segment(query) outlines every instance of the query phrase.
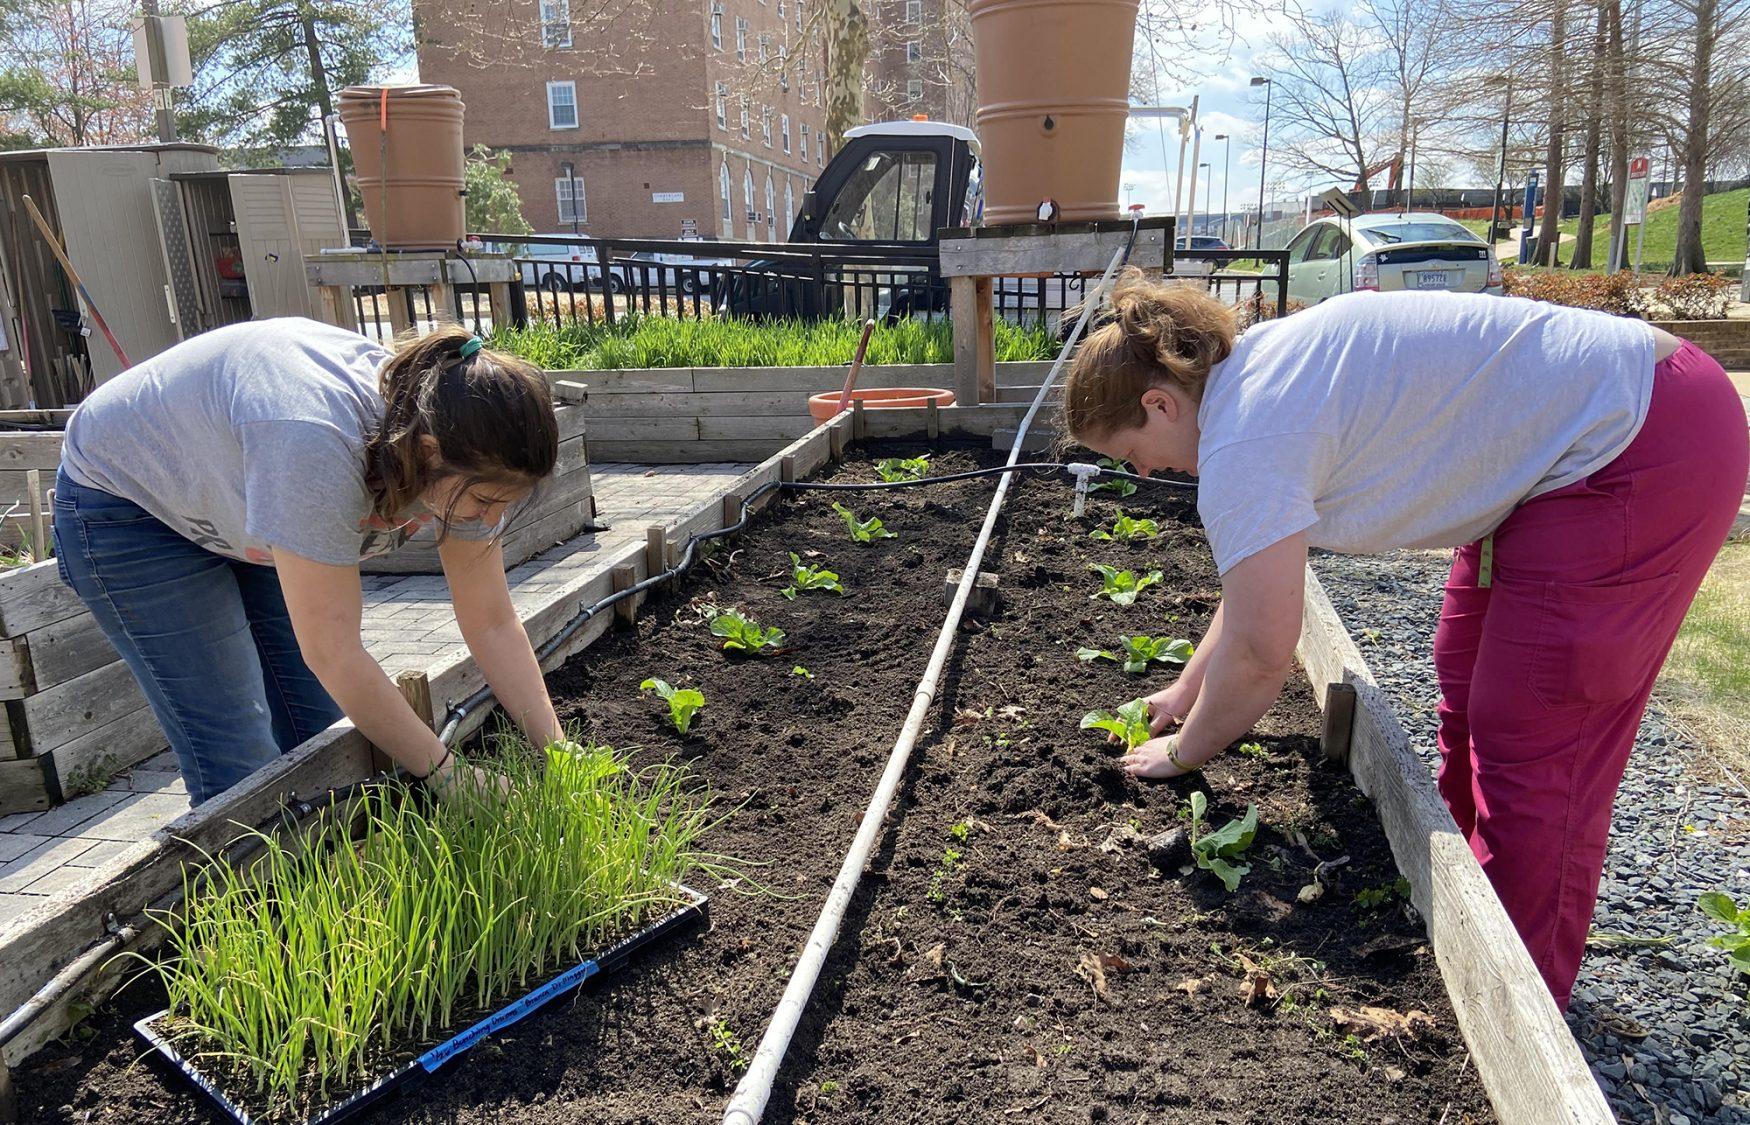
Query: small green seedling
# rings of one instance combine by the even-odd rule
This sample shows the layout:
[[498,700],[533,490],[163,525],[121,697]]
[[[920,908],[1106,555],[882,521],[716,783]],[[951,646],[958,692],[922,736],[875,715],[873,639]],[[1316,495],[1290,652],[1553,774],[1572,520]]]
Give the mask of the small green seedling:
[[927,455],[910,458],[886,458],[876,463],[876,471],[884,482],[891,483],[921,479],[929,470],[929,459]]
[[1389,907],[1393,902],[1407,900],[1410,893],[1410,886],[1407,879],[1400,876],[1395,880],[1372,887],[1365,888],[1355,893],[1354,900],[1356,904],[1366,910],[1377,911]]
[[705,706],[705,698],[702,692],[695,689],[676,689],[660,678],[648,678],[640,686],[640,691],[653,691],[668,704],[671,723],[680,735],[687,735],[696,713]]
[[785,633],[779,627],[763,627],[739,610],[731,609],[719,612],[711,618],[710,630],[713,635],[723,639],[722,648],[726,651],[738,651],[756,655],[767,649],[776,649],[783,645]]
[[[1134,482],[1123,479],[1112,479],[1093,486],[1089,491],[1098,492],[1102,491],[1114,493],[1121,498],[1126,498],[1137,492],[1137,486]],[[1113,470],[1121,472],[1131,472],[1130,466],[1124,461],[1102,457],[1098,463],[1102,469]]]
[[970,820],[956,822],[950,829],[950,834],[956,841],[964,842],[969,838],[972,827]]
[[1139,698],[1120,706],[1117,711],[1097,710],[1089,713],[1082,718],[1079,728],[1105,731],[1123,743],[1127,753],[1151,738],[1147,701]]
[[1111,530],[1097,529],[1090,533],[1090,538],[1101,541],[1126,541],[1149,540],[1159,536],[1160,530],[1156,520],[1145,518],[1133,518],[1121,513],[1114,522]]
[[1103,659],[1121,663],[1124,672],[1132,674],[1140,674],[1146,671],[1151,662],[1184,664],[1194,654],[1194,646],[1187,640],[1162,637],[1156,638],[1145,636],[1121,636],[1121,653],[1085,647],[1078,649],[1076,658],[1085,663]]
[[946,898],[945,881],[958,866],[962,858],[962,851],[950,845],[946,847],[931,880],[927,895],[928,900],[934,903],[941,903]]
[[735,1034],[724,1019],[716,1019],[708,1026],[711,1039],[711,1049],[723,1055],[731,1071],[737,1074],[745,1072],[748,1065],[748,1059],[744,1048]]
[[1103,564],[1097,564],[1089,568],[1101,574],[1102,589],[1092,597],[1107,597],[1116,605],[1132,605],[1143,590],[1162,581],[1162,571],[1153,570],[1141,575],[1131,570],[1122,570]]
[[1731,897],[1719,892],[1706,892],[1698,900],[1698,906],[1707,916],[1731,928],[1730,932],[1709,938],[1709,944],[1726,952],[1733,966],[1742,972],[1750,974],[1750,905],[1740,909]]
[[789,556],[792,566],[791,585],[779,592],[787,599],[794,600],[799,592],[816,591],[828,591],[845,594],[836,572],[802,563],[798,553],[790,552]]
[[1241,755],[1254,760],[1262,760],[1268,757],[1268,750],[1259,742],[1247,742],[1238,746],[1237,750]]
[[1249,803],[1245,817],[1230,821],[1220,829],[1198,835],[1198,825],[1204,822],[1208,800],[1201,790],[1194,790],[1190,796],[1191,812],[1191,847],[1197,866],[1218,876],[1230,894],[1236,890],[1243,876],[1250,871],[1250,864],[1236,862],[1251,846],[1257,831],[1257,808]]
[[805,667],[800,665],[795,665],[792,670],[792,674],[811,681],[815,678],[813,673]]
[[854,512],[840,503],[834,501],[832,508],[843,519],[853,540],[858,543],[867,544],[877,539],[894,538],[895,534],[885,529],[882,519],[872,517],[867,520],[859,520]]

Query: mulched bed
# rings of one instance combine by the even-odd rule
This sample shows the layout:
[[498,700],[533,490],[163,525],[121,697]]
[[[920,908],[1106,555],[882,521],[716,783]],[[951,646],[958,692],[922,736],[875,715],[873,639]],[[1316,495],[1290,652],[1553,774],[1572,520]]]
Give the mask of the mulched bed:
[[[1056,482],[1021,485],[984,568],[1001,572],[1004,604],[990,621],[969,623],[927,733],[774,1093],[768,1122],[1492,1121],[1424,941],[1388,891],[1396,873],[1372,810],[1343,773],[1319,762],[1316,709],[1304,685],[1291,688],[1254,734],[1261,752],[1227,755],[1202,778],[1139,786],[1112,769],[1113,752],[1077,721],[1165,681],[1075,660],[1077,646],[1112,647],[1121,632],[1199,637],[1220,589],[1187,500],[1152,487],[1121,503],[1126,512],[1176,521],[1162,540],[1134,545],[1091,542],[1086,533],[1119,507],[1102,495],[1080,523],[1067,520],[1069,490]],[[712,892],[714,926],[641,955],[630,968],[496,1038],[368,1120],[423,1122],[713,1122],[759,1037],[840,862],[911,697],[943,612],[942,575],[963,561],[993,487],[989,479],[899,492],[786,497],[684,584],[549,679],[562,713],[596,737],[656,759],[686,759],[727,815],[706,841],[739,874]],[[126,1024],[161,1001],[143,984],[105,1005],[78,1040],[43,1052],[16,1078],[24,1121],[207,1121],[204,1106],[137,1058]],[[1174,829],[1190,789],[1204,787],[1217,826],[1256,802],[1262,823],[1249,874],[1232,897],[1209,874],[1155,866],[1144,839]],[[694,598],[735,606],[788,632],[788,651],[764,658],[725,658],[700,622]],[[1128,608],[1090,600],[1093,561],[1162,569],[1166,580]],[[651,675],[703,690],[708,701],[689,738],[676,737],[639,683]],[[790,550],[816,550],[849,592],[781,599]],[[1330,1012],[1367,1006],[1428,1015],[1412,1031],[1365,1041]],[[884,520],[900,538],[857,547],[830,508],[832,499]],[[1310,906],[1296,902],[1316,863],[1348,856],[1329,889]],[[933,458],[936,474],[991,461],[988,452],[949,451]],[[852,462],[835,479],[874,479],[868,463]]]

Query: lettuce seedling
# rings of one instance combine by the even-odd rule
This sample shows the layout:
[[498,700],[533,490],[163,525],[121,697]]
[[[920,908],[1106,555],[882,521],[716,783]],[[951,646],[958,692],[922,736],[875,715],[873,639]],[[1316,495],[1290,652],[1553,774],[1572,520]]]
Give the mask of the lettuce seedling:
[[1145,636],[1121,636],[1122,653],[1085,647],[1077,649],[1077,658],[1085,663],[1103,659],[1122,663],[1123,671],[1133,674],[1140,674],[1146,671],[1151,662],[1184,664],[1194,654],[1194,646],[1187,640],[1162,637],[1156,638]]
[[1212,872],[1220,879],[1230,894],[1236,890],[1243,876],[1250,871],[1250,863],[1234,862],[1249,849],[1255,838],[1257,827],[1257,810],[1255,804],[1249,804],[1244,818],[1230,821],[1220,829],[1198,835],[1198,825],[1203,823],[1208,801],[1202,791],[1196,790],[1190,795],[1191,815],[1190,824],[1191,848],[1197,867]]
[[1143,590],[1162,581],[1162,571],[1152,570],[1140,576],[1128,569],[1122,570],[1103,564],[1098,564],[1089,568],[1098,571],[1102,579],[1102,589],[1093,598],[1106,597],[1118,605],[1132,605]]
[[1732,928],[1730,932],[1710,938],[1708,944],[1725,951],[1734,967],[1745,973],[1750,973],[1750,906],[1740,909],[1731,897],[1719,892],[1706,892],[1699,897],[1698,906],[1707,916]]
[[653,691],[668,704],[670,721],[680,735],[687,735],[694,717],[705,705],[705,698],[702,692],[695,689],[676,689],[662,679],[651,678],[644,680],[640,686],[640,691]]
[[867,520],[859,520],[853,511],[838,502],[834,502],[832,508],[843,519],[853,540],[858,543],[867,544],[876,539],[895,538],[895,534],[885,529],[881,519],[873,517]]
[[711,620],[710,629],[713,635],[723,639],[723,650],[735,650],[757,655],[767,648],[778,649],[785,640],[785,633],[778,627],[764,627],[738,610],[731,609],[717,613]]
[[1092,711],[1083,717],[1080,723],[1080,729],[1101,730],[1115,737],[1124,744],[1126,752],[1133,750],[1151,737],[1147,701],[1139,698],[1120,706],[1116,712],[1101,710]]
[[1097,529],[1090,533],[1090,538],[1102,541],[1124,541],[1147,540],[1155,538],[1161,531],[1156,520],[1145,518],[1135,518],[1120,514],[1114,522],[1111,531]]
[[929,470],[929,459],[927,455],[910,458],[886,458],[876,463],[876,471],[884,482],[891,483],[921,479]]
[[[1123,479],[1112,479],[1093,486],[1089,491],[1098,492],[1103,491],[1115,493],[1119,498],[1126,498],[1137,492],[1137,486],[1134,482]],[[1102,457],[1097,464],[1103,469],[1127,472],[1131,471],[1130,467],[1125,461]]]
[[799,592],[815,590],[833,591],[842,595],[845,592],[836,573],[825,569],[803,564],[798,554],[792,551],[789,555],[792,566],[792,584],[779,592],[787,599],[794,600]]

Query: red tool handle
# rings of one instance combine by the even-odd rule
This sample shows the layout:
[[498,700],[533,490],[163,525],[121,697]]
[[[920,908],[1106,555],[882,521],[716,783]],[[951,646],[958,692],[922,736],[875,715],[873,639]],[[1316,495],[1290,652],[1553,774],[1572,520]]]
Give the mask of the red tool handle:
[[856,351],[845,381],[838,407],[839,413],[849,409],[856,380],[864,361],[869,342],[876,325],[875,320],[871,319],[865,322]]

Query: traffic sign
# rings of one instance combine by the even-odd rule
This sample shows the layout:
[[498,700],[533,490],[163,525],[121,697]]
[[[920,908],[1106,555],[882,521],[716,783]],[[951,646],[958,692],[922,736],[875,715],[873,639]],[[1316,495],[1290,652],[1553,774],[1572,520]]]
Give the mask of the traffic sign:
[[1632,158],[1629,165],[1623,220],[1625,224],[1641,224],[1645,222],[1649,193],[1649,159],[1645,156]]

